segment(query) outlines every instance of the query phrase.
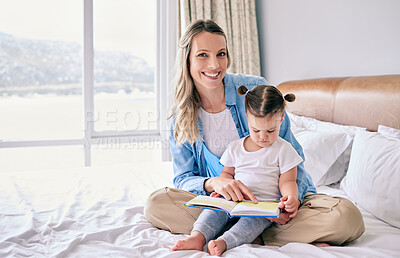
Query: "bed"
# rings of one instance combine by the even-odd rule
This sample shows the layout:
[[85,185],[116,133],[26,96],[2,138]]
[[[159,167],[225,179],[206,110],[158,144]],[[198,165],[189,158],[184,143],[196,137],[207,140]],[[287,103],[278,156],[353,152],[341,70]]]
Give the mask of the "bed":
[[[281,247],[246,244],[225,252],[223,257],[400,257],[400,104],[400,75],[316,79],[286,82],[277,87],[283,92],[294,92],[298,99],[288,106],[288,114],[292,122],[292,130],[305,149],[306,165],[319,191],[326,194],[346,197],[355,203],[362,213],[366,229],[360,238],[345,246],[317,247],[310,244],[291,243]],[[0,257],[208,257],[208,253],[197,251],[171,251],[172,244],[186,236],[173,234],[153,227],[144,217],[143,208],[146,198],[151,192],[161,187],[172,186],[172,162],[153,162],[149,163],[121,164],[112,166],[36,171],[8,172],[3,170],[0,174]]]

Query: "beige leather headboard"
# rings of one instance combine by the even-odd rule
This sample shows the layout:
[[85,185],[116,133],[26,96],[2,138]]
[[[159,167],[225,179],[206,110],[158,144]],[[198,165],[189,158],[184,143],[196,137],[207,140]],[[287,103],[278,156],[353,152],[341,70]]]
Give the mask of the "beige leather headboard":
[[287,111],[300,115],[315,118],[319,120],[331,122],[346,125],[352,125],[364,127],[371,131],[376,131],[379,124],[395,128],[400,129],[400,74],[398,75],[366,76],[357,77],[327,78],[292,81],[281,83],[278,87],[283,94],[290,92],[296,94],[296,101],[287,104]]

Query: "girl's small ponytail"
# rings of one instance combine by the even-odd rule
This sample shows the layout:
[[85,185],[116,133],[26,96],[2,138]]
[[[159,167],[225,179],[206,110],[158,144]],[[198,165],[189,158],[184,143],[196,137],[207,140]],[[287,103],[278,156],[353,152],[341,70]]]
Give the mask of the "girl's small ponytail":
[[290,102],[294,102],[296,98],[294,94],[290,93],[289,93],[285,95],[284,98],[286,101]]
[[246,86],[243,85],[238,88],[238,93],[241,95],[246,95],[249,90],[248,90]]

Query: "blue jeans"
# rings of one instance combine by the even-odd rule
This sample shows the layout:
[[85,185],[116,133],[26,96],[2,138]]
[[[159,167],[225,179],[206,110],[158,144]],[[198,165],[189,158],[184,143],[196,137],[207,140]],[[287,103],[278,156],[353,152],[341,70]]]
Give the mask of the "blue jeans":
[[[260,217],[240,217],[237,223],[233,225],[230,229],[222,234],[219,238],[225,241],[227,250],[243,244],[248,244],[255,240],[264,230],[265,228],[270,226],[272,222],[269,219]],[[205,209],[200,215],[195,223],[194,223],[192,232],[194,231],[198,231],[203,234],[206,240],[206,243],[215,238],[217,235],[224,227],[230,219],[228,215],[224,212],[209,210]]]

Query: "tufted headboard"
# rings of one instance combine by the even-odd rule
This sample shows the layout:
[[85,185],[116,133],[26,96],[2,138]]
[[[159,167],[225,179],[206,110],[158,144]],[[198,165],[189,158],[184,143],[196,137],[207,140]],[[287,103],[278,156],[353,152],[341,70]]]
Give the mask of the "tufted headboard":
[[292,81],[285,82],[278,85],[278,89],[284,94],[290,92],[296,94],[296,101],[287,104],[287,111],[291,112],[295,114],[344,125],[352,125],[364,127],[371,131],[376,131],[380,124],[395,128],[400,129],[400,74],[398,75],[364,76],[356,77],[330,78],[312,79]]

